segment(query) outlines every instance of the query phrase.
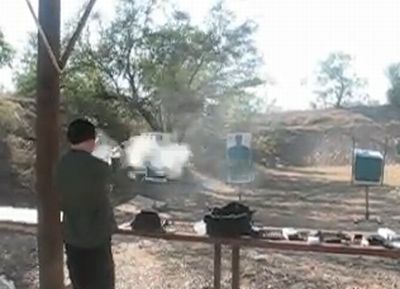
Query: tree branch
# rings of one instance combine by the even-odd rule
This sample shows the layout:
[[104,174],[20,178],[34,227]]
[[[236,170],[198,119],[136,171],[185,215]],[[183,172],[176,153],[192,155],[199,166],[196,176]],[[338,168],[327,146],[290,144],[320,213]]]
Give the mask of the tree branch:
[[151,112],[146,109],[145,108],[143,103],[139,102],[131,102],[131,105],[134,105],[134,107],[140,114],[145,120],[151,128],[152,130],[157,131],[162,131],[162,127],[160,127],[159,123],[156,121],[154,116]]
[[205,57],[203,53],[202,55],[199,62],[196,67],[194,71],[190,77],[189,79],[188,86],[190,89],[191,87],[191,86],[196,76],[199,72],[205,61]]
[[61,70],[65,67],[70,56],[75,46],[75,45],[79,38],[84,28],[96,2],[96,0],[89,0],[89,2],[80,20],[79,21],[76,29],[68,43],[64,52],[61,57],[59,65],[61,69]]
[[132,69],[130,58],[132,48],[128,51],[127,66],[125,71],[125,75],[127,76],[131,92],[132,92],[132,97],[128,97],[127,101],[129,101],[130,105],[134,107],[145,120],[151,128],[153,130],[158,131],[162,129],[159,123],[152,113],[145,108],[145,100],[140,101],[138,89],[135,83],[135,73]]
[[135,83],[135,73],[136,72],[132,71],[131,57],[134,44],[133,39],[132,41],[131,37],[129,38],[130,42],[127,48],[126,47],[127,52],[126,59],[127,62],[124,73],[128,80],[129,85],[132,92],[132,97],[134,97],[136,102],[139,100],[138,90]]
[[[117,94],[122,94],[122,92],[117,80],[115,78],[113,74],[103,63],[103,62],[98,60],[99,58],[94,54],[92,49],[90,47],[87,51],[88,55],[90,56],[90,60],[101,69],[102,72],[105,73],[110,80],[114,86],[115,90],[116,90]],[[89,66],[90,68],[90,63]]]
[[336,102],[335,108],[336,106],[336,108],[340,108],[342,106],[342,102],[344,97],[345,86],[344,82],[342,78],[341,77],[339,81],[340,83],[340,90],[341,91],[337,92],[336,97],[337,97]]

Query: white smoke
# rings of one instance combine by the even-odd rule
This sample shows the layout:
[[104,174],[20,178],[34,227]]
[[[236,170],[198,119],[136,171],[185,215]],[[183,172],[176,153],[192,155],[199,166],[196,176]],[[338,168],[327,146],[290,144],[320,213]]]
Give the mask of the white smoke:
[[96,147],[94,151],[93,150],[92,155],[108,163],[109,164],[111,164],[112,152],[112,146],[106,144],[102,144],[100,145],[96,145]]
[[108,163],[109,164],[111,164],[112,160],[112,158],[119,157],[120,157],[120,148],[115,140],[114,140],[107,135],[104,131],[100,130],[97,133],[97,138],[95,150],[92,153],[92,155]]
[[96,147],[92,154],[96,157],[110,164],[111,164],[113,158],[120,157],[123,164],[129,166],[136,168],[145,168],[148,166],[154,170],[161,171],[170,179],[175,179],[183,175],[183,170],[188,163],[192,154],[188,145],[168,142],[164,143],[159,143],[153,138],[143,135],[130,138],[125,144],[124,150],[119,147],[116,142],[111,139],[103,131],[98,136]]
[[172,178],[170,179],[179,178],[183,173],[183,169],[188,163],[192,154],[189,147],[184,144],[171,143],[167,144],[160,144],[153,139],[143,136],[135,136],[128,141],[126,145],[125,151],[127,164],[133,167],[145,167],[149,165],[154,169],[164,171],[167,177]]

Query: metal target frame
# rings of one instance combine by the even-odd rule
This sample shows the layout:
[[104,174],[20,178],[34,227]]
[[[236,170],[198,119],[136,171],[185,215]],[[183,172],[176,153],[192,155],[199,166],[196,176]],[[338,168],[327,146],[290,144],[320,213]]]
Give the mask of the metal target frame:
[[362,187],[364,188],[365,200],[365,210],[364,217],[353,220],[356,224],[364,222],[373,222],[379,224],[383,223],[379,216],[371,217],[370,208],[370,187],[384,186],[385,171],[385,167],[387,155],[388,145],[388,140],[386,137],[384,143],[383,152],[379,151],[382,155],[381,178],[379,182],[368,182],[366,181],[362,182],[356,181],[356,160],[357,142],[355,136],[352,139],[352,148],[351,155],[352,153],[351,164],[352,168],[351,169],[351,183],[353,186]]
[[[226,164],[225,169],[226,167],[226,183],[232,185],[235,189],[238,196],[240,202],[244,193],[244,190],[248,187],[254,182],[255,178],[254,163],[253,156],[253,152],[251,147],[252,139],[252,134],[248,132],[234,132],[227,134],[226,139],[225,156]],[[250,170],[247,178],[240,179],[238,180],[234,180],[231,175],[229,163],[230,163],[229,148],[230,150],[229,143],[230,139],[234,138],[238,135],[245,136],[248,142],[245,146],[249,149],[249,161],[251,162],[250,166]]]

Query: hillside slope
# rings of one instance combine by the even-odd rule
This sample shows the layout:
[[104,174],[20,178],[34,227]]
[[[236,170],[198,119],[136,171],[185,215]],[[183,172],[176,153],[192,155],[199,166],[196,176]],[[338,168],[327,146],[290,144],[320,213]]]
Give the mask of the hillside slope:
[[24,206],[32,206],[35,202],[35,198],[33,193],[34,177],[34,141],[33,124],[35,115],[34,112],[35,108],[33,100],[6,98],[1,98],[0,101],[0,205]]
[[282,162],[292,165],[339,165],[348,164],[351,159],[351,151],[354,139],[357,147],[384,151],[386,141],[389,162],[396,162],[397,158],[395,150],[396,141],[400,136],[400,110],[391,106],[378,106],[374,107],[358,107],[347,109],[339,109],[287,112],[258,116],[249,129],[256,134],[275,134],[278,142],[277,153]]

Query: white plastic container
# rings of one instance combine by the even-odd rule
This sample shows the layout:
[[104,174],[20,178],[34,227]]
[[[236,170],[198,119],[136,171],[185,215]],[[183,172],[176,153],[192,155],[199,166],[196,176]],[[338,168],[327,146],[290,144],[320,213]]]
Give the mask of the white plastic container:
[[387,241],[394,239],[396,236],[396,232],[388,228],[379,228],[377,232],[379,236],[380,236],[386,240],[389,240]]

